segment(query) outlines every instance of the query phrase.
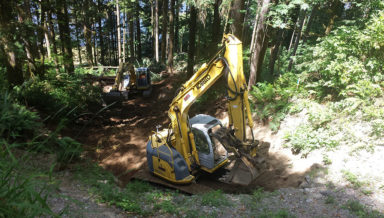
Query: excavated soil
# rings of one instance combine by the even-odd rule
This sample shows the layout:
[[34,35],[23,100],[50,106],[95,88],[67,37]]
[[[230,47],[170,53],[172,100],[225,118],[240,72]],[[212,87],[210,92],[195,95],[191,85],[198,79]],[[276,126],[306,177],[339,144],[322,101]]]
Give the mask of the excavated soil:
[[[152,132],[156,130],[156,126],[160,125],[164,128],[168,127],[169,121],[167,114],[168,109],[177,89],[185,79],[174,76],[153,84],[153,91],[151,97],[145,98],[139,94],[130,96],[129,99],[124,101],[109,108],[96,116],[85,118],[78,123],[72,130],[77,139],[84,144],[87,151],[87,155],[100,164],[101,166],[110,171],[119,179],[120,185],[124,186],[134,177],[136,173],[144,174],[146,178],[149,175],[147,170],[146,161],[146,146],[147,138]],[[195,193],[207,191],[214,189],[221,189],[228,193],[245,193],[250,192],[257,187],[262,187],[266,190],[274,190],[287,187],[297,187],[305,181],[305,175],[310,171],[320,166],[314,165],[303,165],[306,166],[297,170],[292,164],[291,157],[287,154],[274,150],[274,138],[263,125],[255,128],[255,136],[259,139],[269,141],[271,145],[268,161],[270,166],[268,170],[261,175],[254,183],[246,187],[235,186],[218,182],[214,180],[219,175],[207,175],[203,174],[199,175],[196,184],[181,187],[175,186],[171,188],[177,188],[189,193]],[[206,105],[201,113],[209,114],[219,118],[226,122],[225,101],[223,97],[210,105]],[[160,183],[167,184],[159,179],[157,179]]]

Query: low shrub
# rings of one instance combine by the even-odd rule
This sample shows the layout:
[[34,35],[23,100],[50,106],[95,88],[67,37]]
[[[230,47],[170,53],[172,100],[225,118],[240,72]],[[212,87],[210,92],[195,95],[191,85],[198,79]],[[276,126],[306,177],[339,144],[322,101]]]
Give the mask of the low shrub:
[[202,195],[201,205],[220,207],[218,206],[226,206],[230,205],[230,203],[226,198],[224,194],[221,190],[217,190],[215,191],[211,191],[206,193]]
[[[23,159],[17,159],[11,152],[12,148],[19,147],[19,144],[13,143],[11,144],[0,138],[1,147],[0,148],[0,217],[35,217],[53,215],[55,215],[47,204],[47,191],[46,193],[44,184],[37,184],[35,178],[41,176],[41,173],[37,174],[29,173],[27,174],[22,172],[22,163]],[[28,148],[28,145],[24,146]]]
[[285,137],[288,143],[285,145],[291,147],[293,153],[297,154],[301,153],[304,157],[308,155],[313,150],[322,148],[329,149],[336,148],[339,144],[339,140],[335,139],[333,134],[330,129],[320,128],[315,129],[310,125],[302,125],[292,132],[287,134]]
[[362,217],[366,218],[367,217],[372,218],[376,218],[383,217],[383,214],[375,210],[371,210],[364,205],[359,202],[360,201],[352,200],[348,200],[346,204],[342,206],[344,207],[343,208],[347,209],[355,215],[355,216],[359,217],[363,218]]
[[2,93],[0,97],[0,138],[3,138],[11,140],[20,139],[29,139],[33,137],[37,129],[42,126],[38,121],[39,118],[37,114],[28,110],[25,106],[20,105],[14,102],[9,93]]
[[297,85],[297,76],[291,73],[288,73],[283,75],[272,84],[268,83],[258,83],[258,85],[253,87],[253,88],[250,92],[251,97],[250,98],[254,109],[259,120],[265,122],[269,122],[270,126],[272,130],[277,131],[280,125],[281,120],[285,119],[285,116],[289,111],[291,105],[291,98],[301,90]]

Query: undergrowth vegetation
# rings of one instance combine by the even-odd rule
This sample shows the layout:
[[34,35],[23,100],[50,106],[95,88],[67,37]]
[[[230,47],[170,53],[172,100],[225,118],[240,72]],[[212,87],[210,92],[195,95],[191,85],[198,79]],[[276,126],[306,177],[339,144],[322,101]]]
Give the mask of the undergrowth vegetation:
[[10,150],[17,145],[13,144],[9,144],[4,141],[0,142],[5,148],[0,149],[0,217],[34,217],[44,215],[54,215],[53,213],[47,204],[47,194],[44,192],[46,188],[43,182],[38,182],[36,178],[40,178],[45,174],[28,171],[30,172],[23,171],[21,162],[24,161],[26,162],[25,157],[19,158],[14,157]]
[[94,106],[100,104],[101,96],[101,87],[95,86],[90,82],[87,81],[87,75],[82,73],[87,72],[77,70],[75,73],[71,74],[61,72],[59,73],[53,70],[50,70],[41,76],[37,76],[25,82],[20,86],[14,87],[15,96],[19,101],[36,108],[50,115],[55,116],[55,119],[74,117]]
[[[0,109],[1,113],[0,118],[0,198],[0,217],[32,217],[46,215],[54,215],[47,203],[47,197],[49,192],[46,188],[50,183],[50,179],[43,178],[51,178],[50,174],[55,166],[63,166],[79,158],[82,148],[78,142],[68,137],[59,137],[58,130],[51,132],[44,129],[39,117],[36,112],[31,112],[24,106],[18,104],[7,94],[3,94],[1,99]],[[29,162],[32,156],[36,155],[36,151],[47,153],[53,153],[56,157],[56,163],[50,163],[53,165],[46,166],[51,169],[48,173],[26,167],[30,165]]]
[[[269,124],[270,128],[274,131],[278,130],[283,119],[289,114],[293,115],[302,112],[303,121],[295,129],[285,134],[286,146],[290,147],[294,153],[300,153],[305,156],[315,149],[333,149],[341,144],[353,146],[363,144],[367,147],[377,139],[383,137],[384,125],[383,115],[384,73],[382,66],[384,58],[384,37],[384,12],[373,16],[365,25],[347,22],[337,28],[328,35],[322,38],[315,44],[308,42],[301,47],[296,58],[293,70],[289,71],[283,67],[282,72],[287,71],[272,83],[260,83],[252,89],[250,98],[253,103],[253,107],[259,120]],[[360,135],[356,128],[359,125],[365,126]]]
[[[53,169],[61,169],[79,159],[83,149],[81,144],[72,138],[61,135],[62,129],[70,123],[70,118],[86,111],[89,106],[98,102],[100,94],[99,88],[92,86],[92,84],[84,83],[85,76],[78,74],[69,75],[64,73],[57,74],[48,70],[44,75],[31,78],[20,86],[15,86],[10,90],[6,80],[4,80],[0,92],[0,211],[0,217],[19,217],[56,216],[50,208],[47,202],[47,198],[51,190],[47,188],[52,184],[51,175]],[[50,154],[57,158],[51,163],[46,163],[49,171],[29,168],[31,158],[38,154]],[[49,129],[45,126],[45,121],[49,118],[54,118],[55,124],[53,128]],[[41,116],[48,117],[42,120]]]

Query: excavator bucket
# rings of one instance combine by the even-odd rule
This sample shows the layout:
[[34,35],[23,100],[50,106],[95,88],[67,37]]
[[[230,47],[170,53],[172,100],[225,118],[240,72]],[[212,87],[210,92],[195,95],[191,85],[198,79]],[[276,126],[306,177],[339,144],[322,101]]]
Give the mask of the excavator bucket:
[[265,157],[259,158],[253,158],[251,162],[248,158],[244,157],[238,158],[234,161],[233,166],[229,171],[229,175],[227,179],[226,183],[238,184],[241,185],[246,186],[250,184],[255,180],[263,173],[267,170],[268,166],[265,160]]
[[242,185],[246,186],[248,185],[257,178],[260,174],[256,167],[255,167],[244,157],[236,159],[232,169],[229,172],[229,176],[227,179],[226,183],[230,183]]
[[258,155],[259,157],[254,158],[250,159],[244,156],[235,159],[227,168],[228,171],[226,175],[220,179],[223,182],[231,184],[236,184],[246,186],[250,184],[254,181],[268,169],[268,165],[266,161],[266,157],[264,156],[262,157]]
[[[229,129],[222,127],[215,132],[213,136],[220,141],[222,145],[226,148],[228,152],[232,152],[234,158],[231,162],[226,168],[227,173],[219,180],[226,183],[235,184],[246,186],[250,184],[260,176],[264,172],[268,169],[268,165],[266,161],[268,158],[268,154],[271,143],[259,141],[249,142],[242,142],[233,135]],[[257,153],[253,156],[252,153]]]

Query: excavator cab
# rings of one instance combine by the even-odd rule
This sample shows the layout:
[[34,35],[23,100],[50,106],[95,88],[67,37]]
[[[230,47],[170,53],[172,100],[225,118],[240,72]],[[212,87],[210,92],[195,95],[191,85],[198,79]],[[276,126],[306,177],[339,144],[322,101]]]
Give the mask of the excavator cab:
[[218,140],[213,136],[213,132],[218,128],[222,128],[222,123],[214,117],[208,115],[200,114],[192,118],[189,121],[191,125],[195,143],[198,154],[200,165],[203,170],[211,173],[228,162],[228,153]]

